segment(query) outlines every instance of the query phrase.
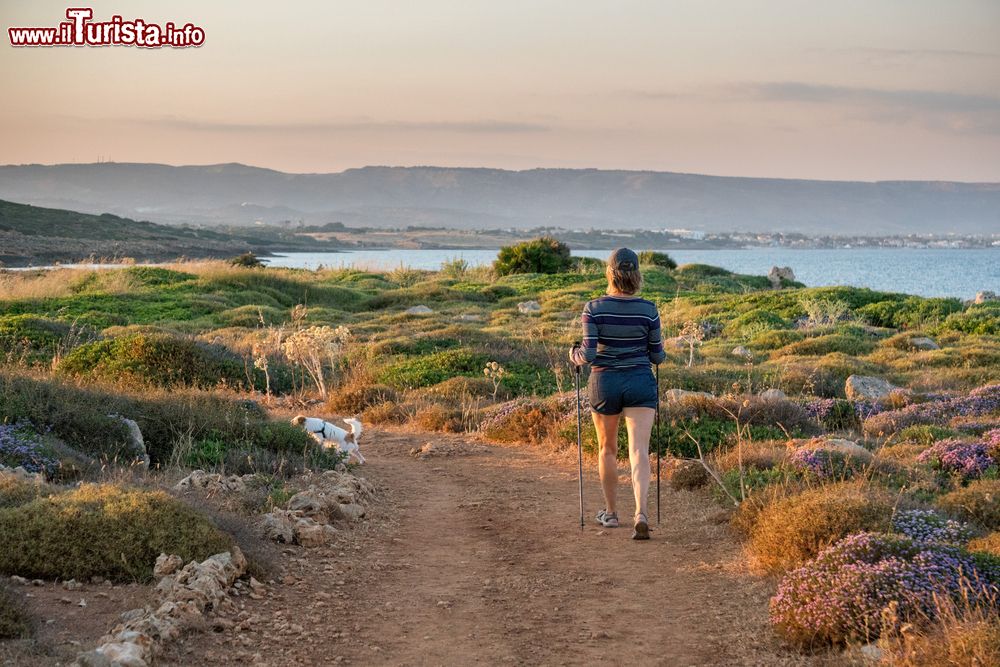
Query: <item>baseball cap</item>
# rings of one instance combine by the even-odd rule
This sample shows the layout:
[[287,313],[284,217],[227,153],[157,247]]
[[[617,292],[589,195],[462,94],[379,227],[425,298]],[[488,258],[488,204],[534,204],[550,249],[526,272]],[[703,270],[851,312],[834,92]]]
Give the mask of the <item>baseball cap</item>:
[[609,257],[608,264],[614,269],[624,271],[632,271],[637,269],[639,265],[639,259],[637,255],[633,250],[622,247],[614,250]]

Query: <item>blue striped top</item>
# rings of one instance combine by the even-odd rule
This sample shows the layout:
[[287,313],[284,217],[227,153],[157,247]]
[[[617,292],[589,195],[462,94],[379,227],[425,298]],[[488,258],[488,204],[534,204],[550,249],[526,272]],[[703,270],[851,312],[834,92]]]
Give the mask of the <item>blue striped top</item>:
[[583,337],[582,346],[574,355],[573,362],[579,364],[590,363],[594,372],[646,367],[663,362],[666,356],[663,348],[659,314],[655,304],[642,298],[605,295],[587,303],[582,314]]

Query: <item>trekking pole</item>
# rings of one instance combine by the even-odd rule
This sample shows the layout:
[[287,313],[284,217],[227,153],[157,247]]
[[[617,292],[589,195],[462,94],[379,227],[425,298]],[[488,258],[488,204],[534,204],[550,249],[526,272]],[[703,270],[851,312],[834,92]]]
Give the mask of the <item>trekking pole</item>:
[[[579,505],[579,514],[581,531],[584,527],[584,508],[583,485],[582,444],[582,419],[581,396],[581,384],[582,366],[574,363],[576,395],[577,413],[578,467]],[[580,343],[575,343],[574,349],[578,347]]]
[[659,389],[660,385],[659,380],[659,364],[655,364],[656,391],[656,411],[655,415],[656,435],[656,486],[657,526],[660,526],[660,505],[661,455],[660,451],[661,447],[660,430],[660,404]]

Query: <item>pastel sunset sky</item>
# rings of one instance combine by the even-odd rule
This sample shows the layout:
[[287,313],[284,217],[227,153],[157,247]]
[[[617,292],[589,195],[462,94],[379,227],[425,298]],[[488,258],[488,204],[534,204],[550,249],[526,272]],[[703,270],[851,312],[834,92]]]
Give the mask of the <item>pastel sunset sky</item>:
[[929,179],[1000,181],[1000,3],[996,0],[797,0],[573,1],[481,0],[236,2],[116,0],[69,4],[93,7],[96,21],[116,14],[158,23],[193,23],[204,28],[207,40],[201,48],[144,50],[132,47],[12,48],[5,33],[9,26],[53,26],[65,19],[66,2],[1,0],[4,33],[0,50],[0,163],[130,161],[194,164],[238,162],[296,172],[333,171],[373,164],[503,167],[579,167],[645,169],[731,175],[858,180]]

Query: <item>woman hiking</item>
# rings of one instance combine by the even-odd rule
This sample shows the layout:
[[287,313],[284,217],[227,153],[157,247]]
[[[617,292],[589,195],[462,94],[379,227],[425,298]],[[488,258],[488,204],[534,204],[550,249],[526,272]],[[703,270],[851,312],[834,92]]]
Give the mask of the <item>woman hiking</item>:
[[649,444],[657,403],[657,386],[650,366],[665,361],[659,315],[655,304],[637,296],[642,284],[638,255],[628,248],[618,248],[611,253],[606,266],[607,294],[587,303],[582,314],[583,338],[570,352],[571,362],[578,366],[592,364],[592,370],[588,385],[588,393],[599,445],[599,473],[606,506],[597,513],[597,520],[603,527],[619,527],[616,503],[617,487],[617,446],[620,418],[624,414],[628,436],[632,483],[636,509],[632,539],[649,540],[649,526],[647,516],[647,493],[650,479]]

